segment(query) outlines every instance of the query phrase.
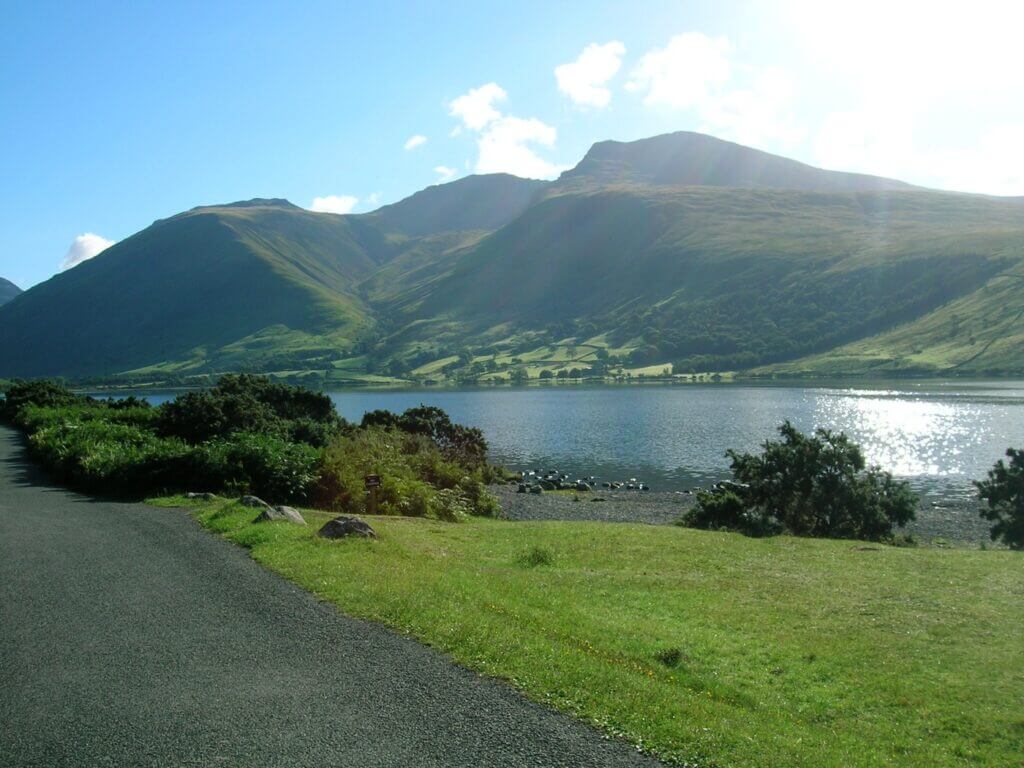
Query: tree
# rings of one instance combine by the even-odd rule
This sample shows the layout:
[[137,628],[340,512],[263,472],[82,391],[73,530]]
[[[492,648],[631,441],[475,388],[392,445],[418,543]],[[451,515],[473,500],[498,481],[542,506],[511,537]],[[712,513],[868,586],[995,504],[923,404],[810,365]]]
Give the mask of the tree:
[[907,484],[893,479],[891,474],[876,467],[867,467],[860,448],[844,435],[819,428],[812,437],[801,433],[787,421],[779,429],[781,441],[766,441],[762,454],[727,452],[736,482],[726,489],[742,502],[743,510],[738,510],[734,501],[722,503],[713,492],[698,495],[698,504],[686,519],[687,524],[708,528],[732,528],[753,535],[780,530],[799,536],[878,540],[890,538],[894,526],[901,526],[914,519],[918,501]]
[[1024,550],[1024,449],[1009,448],[1005,454],[1009,459],[1009,466],[1001,458],[988,473],[988,480],[975,482],[980,498],[987,503],[987,507],[979,512],[983,518],[994,523],[991,529],[991,540],[1002,539],[1011,549]]
[[553,374],[551,370],[547,369],[544,369],[539,372],[539,379],[544,380],[549,380],[553,378]]
[[511,371],[510,378],[512,384],[520,385],[528,382],[529,376],[527,371],[523,368],[516,368]]

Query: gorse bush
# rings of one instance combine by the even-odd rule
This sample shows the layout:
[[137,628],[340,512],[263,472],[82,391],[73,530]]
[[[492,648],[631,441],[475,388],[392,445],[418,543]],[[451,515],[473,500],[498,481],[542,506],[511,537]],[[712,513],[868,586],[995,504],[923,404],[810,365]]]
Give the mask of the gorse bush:
[[368,414],[358,430],[337,416],[329,397],[254,375],[225,375],[212,390],[186,393],[156,409],[133,397],[117,401],[78,396],[55,382],[15,382],[10,386],[2,414],[29,434],[32,454],[69,484],[94,492],[130,496],[190,490],[256,494],[272,502],[317,502],[328,508],[351,512],[367,512],[366,474],[380,474],[378,512],[456,520],[469,515],[496,515],[498,504],[483,484],[502,475],[486,462],[487,446],[480,431],[453,423],[441,409],[423,406],[396,415],[383,410]]
[[844,435],[820,429],[812,436],[804,435],[786,421],[779,429],[782,440],[766,442],[762,454],[727,452],[737,484],[725,490],[699,494],[696,507],[684,516],[683,523],[694,527],[737,530],[752,535],[768,535],[779,532],[802,536],[859,539],[879,541],[891,537],[894,526],[902,526],[915,518],[917,499],[906,483],[897,481],[877,467],[868,467],[859,448]]
[[273,382],[266,378],[247,374],[224,375],[211,390],[187,393],[161,406],[157,429],[162,436],[178,437],[193,444],[241,432],[274,435],[283,439],[323,447],[335,435],[348,425],[337,416],[329,397],[301,388]]
[[213,488],[234,493],[251,493],[269,500],[303,502],[308,500],[319,478],[320,451],[312,446],[301,443],[292,443],[275,436],[250,433],[236,433],[227,437],[206,442],[191,448],[184,471],[192,488]]
[[991,529],[992,541],[1001,540],[1011,549],[1024,550],[1024,449],[1009,448],[1006,454],[1009,464],[1000,459],[989,472],[986,480],[975,483],[982,501],[986,502],[987,506],[981,510],[981,517],[994,523]]
[[382,426],[365,426],[350,434],[337,438],[324,452],[317,502],[325,508],[352,513],[366,513],[368,502],[364,481],[365,475],[380,475],[381,484],[377,491],[378,513],[456,519],[464,514],[495,515],[498,504],[484,487],[480,475],[482,471],[458,464],[443,455],[440,448],[426,435]]

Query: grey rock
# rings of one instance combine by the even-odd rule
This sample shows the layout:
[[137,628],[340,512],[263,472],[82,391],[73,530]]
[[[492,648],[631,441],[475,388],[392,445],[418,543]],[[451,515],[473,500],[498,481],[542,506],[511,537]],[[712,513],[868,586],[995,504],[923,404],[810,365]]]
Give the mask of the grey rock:
[[530,488],[530,493],[540,495],[538,494],[543,494],[544,490],[541,486],[537,485]]
[[365,538],[377,538],[375,531],[366,522],[354,517],[340,516],[329,521],[318,531],[318,535],[326,538],[337,539],[353,536]]
[[524,483],[519,483],[517,489],[517,493],[526,493],[528,489],[528,486]]
[[592,490],[591,486],[587,482],[579,481],[575,486],[576,491],[588,492]]
[[253,522],[261,522],[283,520],[302,525],[307,524],[298,510],[288,506],[278,506],[276,507],[263,509],[259,516]]
[[211,501],[216,499],[218,495],[208,492],[189,492],[185,494],[186,499],[206,501]]

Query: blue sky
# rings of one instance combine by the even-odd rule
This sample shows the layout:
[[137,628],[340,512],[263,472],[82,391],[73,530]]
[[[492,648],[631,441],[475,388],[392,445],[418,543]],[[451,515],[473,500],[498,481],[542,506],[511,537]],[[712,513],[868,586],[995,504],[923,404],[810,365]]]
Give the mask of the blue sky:
[[1018,54],[1024,4],[1011,2],[923,3],[733,2],[279,3],[5,3],[0,38],[0,274],[25,288],[162,218],[193,206],[263,196],[285,197],[307,208],[366,211],[446,178],[491,170],[549,177],[578,161],[594,141],[628,140],[675,130],[700,130],[827,167],[883,174],[934,187],[1024,196],[1024,86]]

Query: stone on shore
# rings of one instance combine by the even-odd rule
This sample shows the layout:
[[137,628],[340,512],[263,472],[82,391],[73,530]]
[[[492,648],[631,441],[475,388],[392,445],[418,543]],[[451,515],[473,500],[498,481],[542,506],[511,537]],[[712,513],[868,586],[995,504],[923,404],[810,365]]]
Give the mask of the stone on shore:
[[262,510],[260,514],[253,522],[275,521],[282,520],[302,525],[307,524],[298,510],[288,506],[278,506],[271,508],[269,507]]
[[318,535],[326,538],[337,539],[353,536],[365,538],[377,538],[376,534],[369,524],[355,517],[340,516],[329,521],[318,531]]

